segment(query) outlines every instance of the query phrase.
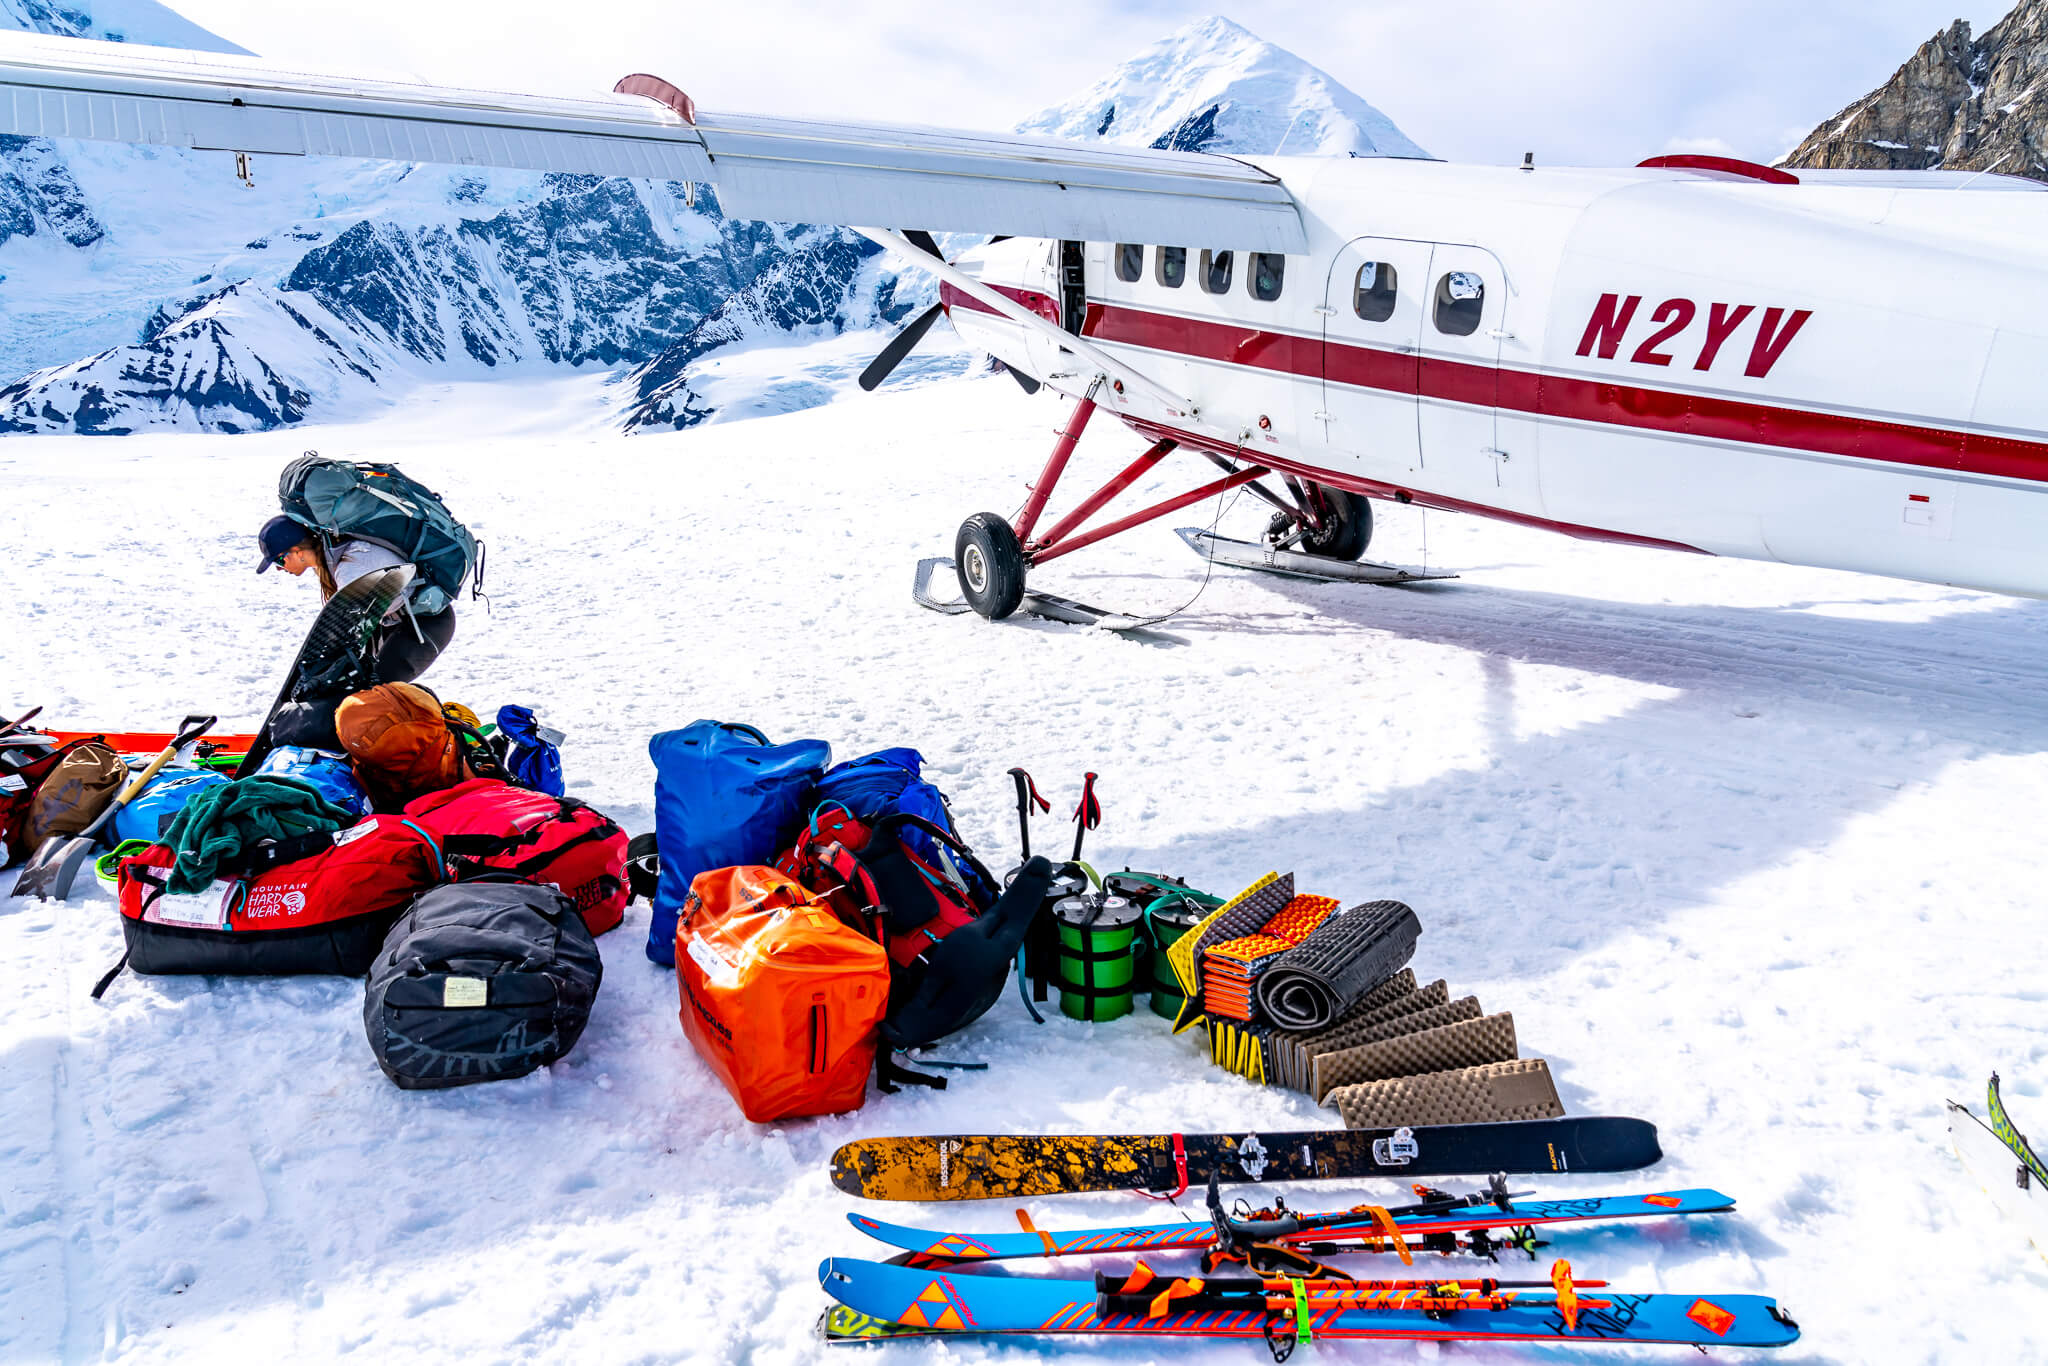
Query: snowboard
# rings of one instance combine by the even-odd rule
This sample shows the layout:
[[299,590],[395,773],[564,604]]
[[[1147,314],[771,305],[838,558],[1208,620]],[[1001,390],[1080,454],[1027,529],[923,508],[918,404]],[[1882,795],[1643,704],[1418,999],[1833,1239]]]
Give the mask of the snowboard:
[[[1066,1231],[1038,1230],[973,1235],[900,1226],[851,1212],[847,1217],[854,1228],[883,1243],[911,1254],[904,1264],[915,1267],[958,1264],[1000,1259],[1142,1253],[1208,1248],[1218,1237],[1212,1223],[1187,1221]],[[1422,1240],[1433,1234],[1725,1212],[1735,1207],[1733,1198],[1711,1189],[1689,1189],[1649,1194],[1536,1201],[1516,1200],[1508,1209],[1489,1202],[1447,1212],[1418,1215],[1393,1214],[1390,1221],[1404,1239]],[[1273,1240],[1285,1243],[1359,1241],[1384,1237],[1380,1223],[1361,1217],[1335,1227],[1318,1221],[1322,1216],[1307,1216],[1300,1231],[1281,1230]]]
[[834,1152],[831,1175],[835,1187],[848,1194],[870,1199],[926,1201],[1013,1198],[1091,1191],[1135,1190],[1177,1193],[1216,1174],[1226,1182],[1250,1182],[1532,1173],[1628,1171],[1650,1166],[1662,1158],[1654,1125],[1634,1118],[1578,1117],[1452,1126],[1230,1134],[879,1137],[853,1141]]
[[343,587],[325,603],[308,632],[276,698],[233,776],[241,778],[254,772],[272,748],[270,736],[274,719],[287,704],[312,698],[350,693],[367,684],[367,652],[383,617],[409,586],[415,571],[409,564],[364,574]]
[[[1134,1297],[1099,1298],[1097,1280],[953,1274],[836,1257],[819,1265],[820,1284],[834,1300],[875,1325],[868,1337],[908,1336],[901,1329],[962,1333],[1089,1334],[1263,1339],[1279,1317],[1256,1301],[1214,1304],[1197,1297],[1159,1314],[1133,1312],[1120,1303]],[[1769,1297],[1750,1294],[1622,1294],[1600,1289],[1587,1292],[1569,1316],[1553,1294],[1510,1294],[1502,1307],[1401,1307],[1398,1296],[1366,1308],[1327,1302],[1310,1305],[1302,1335],[1309,1339],[1523,1340],[1593,1344],[1672,1343],[1701,1346],[1782,1347],[1798,1339],[1798,1328]],[[1282,1334],[1295,1337],[1294,1324],[1280,1319]]]
[[1950,1131],[1955,1148],[1965,1167],[2001,1212],[2021,1228],[2044,1259],[2048,1259],[2048,1167],[2037,1157],[2006,1115],[1995,1072],[1988,1086],[1987,1120],[1981,1120],[1966,1107],[1950,1101]]

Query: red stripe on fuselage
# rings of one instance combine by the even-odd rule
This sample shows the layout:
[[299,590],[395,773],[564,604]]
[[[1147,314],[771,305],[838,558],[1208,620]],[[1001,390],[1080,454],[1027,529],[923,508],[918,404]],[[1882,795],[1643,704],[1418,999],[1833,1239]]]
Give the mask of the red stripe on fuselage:
[[1095,302],[1090,302],[1083,334],[1095,340],[1309,378],[1324,376],[1332,383],[1574,421],[1957,472],[2048,481],[2048,443],[1623,383],[1456,361]]

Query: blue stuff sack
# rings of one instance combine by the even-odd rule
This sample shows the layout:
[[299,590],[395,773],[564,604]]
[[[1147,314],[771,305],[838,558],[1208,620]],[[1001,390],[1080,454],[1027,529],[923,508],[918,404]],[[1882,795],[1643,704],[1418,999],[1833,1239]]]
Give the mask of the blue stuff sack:
[[497,729],[510,742],[503,761],[512,781],[523,787],[557,797],[566,795],[559,749],[547,736],[557,732],[543,732],[532,710],[523,706],[505,705],[497,713]]
[[130,802],[116,813],[111,823],[110,841],[116,844],[128,840],[144,840],[154,843],[189,802],[203,790],[230,782],[227,776],[209,769],[179,769],[163,771]]
[[298,746],[284,746],[273,750],[261,761],[256,772],[268,776],[295,779],[308,785],[323,798],[344,809],[358,820],[371,814],[371,800],[355,776],[346,756],[330,751]]
[[699,720],[682,729],[654,735],[648,749],[656,768],[655,813],[661,872],[652,907],[647,955],[654,963],[674,967],[674,941],[679,914],[695,876],[712,868],[772,863],[803,822],[811,789],[830,763],[830,746],[826,741],[808,739],[772,746],[761,732],[745,725]]

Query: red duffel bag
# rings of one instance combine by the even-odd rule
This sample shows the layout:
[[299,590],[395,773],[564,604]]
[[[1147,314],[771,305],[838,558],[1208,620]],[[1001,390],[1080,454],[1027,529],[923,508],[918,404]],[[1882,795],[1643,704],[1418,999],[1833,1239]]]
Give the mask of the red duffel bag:
[[447,865],[457,880],[479,873],[508,873],[533,882],[555,886],[575,904],[593,935],[615,928],[622,920],[628,893],[625,871],[628,837],[621,827],[587,805],[484,777],[421,796],[405,806],[405,814],[439,841]]
[[199,895],[173,896],[163,890],[175,851],[158,844],[119,862],[118,898],[127,950],[126,964],[139,973],[269,975],[312,973],[363,976],[391,926],[416,894],[447,879],[430,838],[399,816],[372,816],[353,826],[304,842],[312,852],[253,875],[230,879]]

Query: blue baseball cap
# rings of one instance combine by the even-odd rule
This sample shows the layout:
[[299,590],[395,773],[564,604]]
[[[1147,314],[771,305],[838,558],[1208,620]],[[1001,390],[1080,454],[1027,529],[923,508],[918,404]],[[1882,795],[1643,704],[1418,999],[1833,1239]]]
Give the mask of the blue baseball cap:
[[260,530],[258,538],[263,557],[256,570],[259,574],[281,562],[285,554],[295,547],[308,541],[310,537],[306,529],[288,517],[279,514],[268,520]]

